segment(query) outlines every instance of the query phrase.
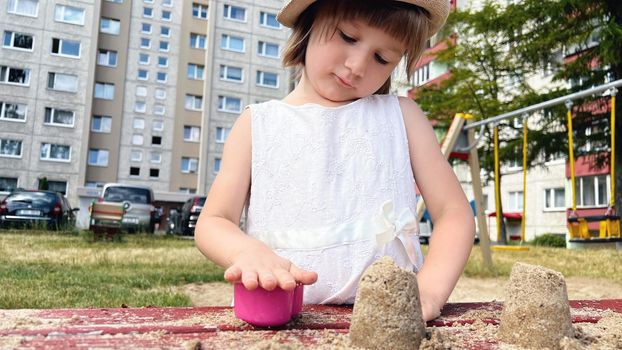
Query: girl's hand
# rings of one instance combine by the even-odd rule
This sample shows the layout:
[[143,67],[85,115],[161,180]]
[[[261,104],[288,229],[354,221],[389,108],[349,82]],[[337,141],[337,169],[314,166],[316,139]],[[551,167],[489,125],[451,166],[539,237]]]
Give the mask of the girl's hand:
[[298,283],[307,284],[313,284],[317,279],[317,273],[304,270],[299,268],[288,260],[281,257],[268,249],[255,249],[252,251],[243,251],[239,253],[231,266],[226,269],[224,276],[226,280],[232,283],[243,283],[246,289],[251,290],[255,289],[260,286],[264,289],[269,290],[274,290],[277,286],[285,290],[293,290]]
[[433,289],[419,287],[420,296],[420,300],[422,311],[422,317],[425,322],[432,320],[440,316],[442,307],[445,303],[440,303],[437,299],[437,293],[435,293]]

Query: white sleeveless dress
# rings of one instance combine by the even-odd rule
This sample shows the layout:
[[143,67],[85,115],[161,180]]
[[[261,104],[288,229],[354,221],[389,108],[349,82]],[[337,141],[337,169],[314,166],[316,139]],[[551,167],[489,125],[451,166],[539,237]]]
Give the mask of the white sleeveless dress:
[[310,304],[350,304],[354,302],[358,282],[364,270],[380,256],[390,255],[401,268],[418,271],[423,262],[418,237],[418,226],[415,218],[416,202],[415,184],[409,156],[407,137],[398,98],[387,95],[375,95],[336,107],[325,107],[315,104],[294,106],[275,100],[249,106],[251,111],[252,147],[252,168],[250,197],[247,212],[246,230],[248,234],[266,243],[278,254],[304,269],[318,272],[318,281],[313,285],[305,286],[304,302]]

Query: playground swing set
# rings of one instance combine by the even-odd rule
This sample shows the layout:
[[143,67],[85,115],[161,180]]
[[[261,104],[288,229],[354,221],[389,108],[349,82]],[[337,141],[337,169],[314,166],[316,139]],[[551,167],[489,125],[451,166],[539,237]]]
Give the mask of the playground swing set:
[[[569,242],[574,243],[597,242],[622,242],[620,234],[620,217],[616,215],[615,206],[615,98],[617,91],[616,87],[622,85],[622,79],[544,102],[480,121],[474,122],[471,115],[463,113],[456,114],[441,144],[441,149],[446,158],[452,157],[467,160],[470,169],[476,212],[476,217],[480,234],[480,242],[486,266],[492,265],[489,249],[490,243],[486,221],[484,214],[484,206],[477,146],[485,125],[494,124],[493,134],[495,165],[495,193],[497,232],[501,232],[501,228],[499,169],[498,121],[518,116],[523,117],[523,140],[522,144],[523,166],[523,198],[521,230],[520,242],[525,242],[526,218],[526,195],[527,183],[526,172],[528,129],[527,117],[530,112],[538,111],[551,106],[565,103],[568,110],[567,115],[570,172],[572,197],[572,208],[568,217]],[[577,204],[576,197],[572,116],[571,110],[572,100],[604,92],[610,90],[611,102],[611,146],[609,167],[611,180],[609,205],[604,215],[578,215],[576,208]],[[598,236],[590,234],[588,222],[599,222]],[[492,249],[528,250],[525,246],[497,246]],[[424,201],[420,201],[417,208],[418,220],[422,216],[425,209]],[[479,135],[475,136],[474,128],[480,127]]]

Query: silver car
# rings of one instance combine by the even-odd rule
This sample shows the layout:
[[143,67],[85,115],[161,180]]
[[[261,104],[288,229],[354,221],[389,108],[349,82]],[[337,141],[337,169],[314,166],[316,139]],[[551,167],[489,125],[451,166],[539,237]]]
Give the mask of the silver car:
[[99,201],[104,202],[123,203],[125,210],[122,221],[122,228],[130,232],[136,232],[145,231],[149,233],[154,233],[155,229],[155,216],[156,212],[154,204],[154,196],[153,191],[150,187],[146,186],[129,185],[114,183],[110,183],[104,185]]

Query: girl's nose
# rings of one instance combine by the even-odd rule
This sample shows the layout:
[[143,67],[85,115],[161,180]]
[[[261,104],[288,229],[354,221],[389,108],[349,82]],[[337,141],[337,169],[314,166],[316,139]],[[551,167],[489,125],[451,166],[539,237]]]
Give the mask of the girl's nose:
[[359,53],[355,53],[348,56],[344,64],[351,72],[355,76],[361,77],[365,75],[368,62],[366,56]]

